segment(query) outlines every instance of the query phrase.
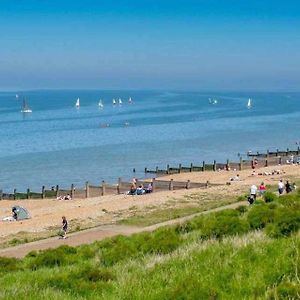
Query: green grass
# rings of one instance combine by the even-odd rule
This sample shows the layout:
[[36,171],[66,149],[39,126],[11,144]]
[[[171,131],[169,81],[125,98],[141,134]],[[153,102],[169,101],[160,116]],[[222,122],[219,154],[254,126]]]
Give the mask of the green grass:
[[298,233],[300,228],[300,194],[295,193],[290,195],[274,198],[272,202],[266,203],[259,201],[251,207],[226,210],[197,217],[183,224],[161,228],[153,232],[146,232],[128,237],[120,236],[77,247],[62,246],[58,248],[39,252],[32,252],[22,260],[0,258],[0,299],[138,299],[299,299],[300,291],[299,269],[300,265],[300,238]]
[[[134,226],[139,226],[143,227],[186,216],[205,211],[219,207],[246,199],[233,198],[229,198],[219,199],[218,196],[211,196],[211,194],[209,199],[205,199],[203,195],[198,193],[193,193],[195,194],[187,195],[180,199],[172,199],[167,201],[165,207],[157,207],[153,206],[149,207],[150,211],[141,211],[136,211],[134,215],[124,219],[118,221],[117,224],[122,224]],[[134,207],[135,209],[138,207]]]

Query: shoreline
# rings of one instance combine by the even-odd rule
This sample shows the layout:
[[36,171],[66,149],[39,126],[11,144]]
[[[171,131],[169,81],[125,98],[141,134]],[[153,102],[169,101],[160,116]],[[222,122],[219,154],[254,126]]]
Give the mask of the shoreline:
[[[0,218],[11,215],[11,207],[15,205],[24,206],[31,214],[31,219],[15,222],[0,222],[0,235],[2,238],[22,232],[28,232],[34,234],[41,233],[54,228],[60,225],[62,215],[66,215],[72,226],[80,226],[86,224],[93,226],[105,224],[114,224],[119,220],[131,216],[136,210],[147,213],[151,207],[159,209],[162,207],[175,207],[185,196],[185,204],[181,204],[188,206],[192,204],[187,196],[198,194],[200,200],[212,197],[219,200],[223,197],[237,197],[248,192],[250,185],[254,184],[258,185],[263,181],[268,185],[274,185],[281,179],[300,179],[300,165],[284,165],[286,166],[268,167],[257,169],[257,173],[260,171],[265,172],[269,172],[275,169],[279,169],[286,173],[278,175],[261,175],[251,176],[252,170],[249,169],[240,171],[200,172],[185,173],[163,176],[158,179],[183,181],[190,180],[196,182],[210,181],[211,183],[222,184],[204,189],[202,188],[184,189],[169,191],[159,191],[149,194],[132,196],[123,194],[117,195],[108,195],[85,199],[75,199],[70,201],[49,199],[35,200],[4,200],[0,201]],[[233,181],[230,185],[226,184],[230,178],[238,174],[240,175],[240,181]],[[170,202],[174,201],[174,205]]]

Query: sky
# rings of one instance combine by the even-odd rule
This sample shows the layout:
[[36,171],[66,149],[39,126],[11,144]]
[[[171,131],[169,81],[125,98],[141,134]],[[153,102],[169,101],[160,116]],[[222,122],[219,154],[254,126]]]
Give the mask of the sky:
[[134,89],[236,90],[300,90],[300,1],[258,0],[176,0],[104,1],[86,0],[82,1],[58,0],[17,0],[0,2],[0,90],[53,88]]

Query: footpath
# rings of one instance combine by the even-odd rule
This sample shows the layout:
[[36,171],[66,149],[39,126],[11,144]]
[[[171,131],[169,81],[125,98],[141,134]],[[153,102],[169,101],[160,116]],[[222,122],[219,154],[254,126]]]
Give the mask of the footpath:
[[3,249],[0,250],[0,256],[22,258],[32,251],[37,251],[52,248],[56,248],[62,245],[77,246],[84,244],[90,244],[96,241],[115,236],[120,235],[128,236],[137,233],[148,231],[152,231],[160,227],[183,223],[197,216],[228,209],[233,209],[243,205],[248,205],[247,201],[243,201],[201,212],[191,215],[166,221],[145,227],[130,226],[122,225],[104,225],[90,229],[69,234],[67,239],[59,239],[58,237],[54,237],[20,245]]

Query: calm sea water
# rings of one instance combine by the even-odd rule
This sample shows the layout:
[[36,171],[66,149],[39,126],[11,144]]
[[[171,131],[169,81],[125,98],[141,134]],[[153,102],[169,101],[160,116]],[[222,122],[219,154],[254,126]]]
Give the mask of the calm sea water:
[[[299,128],[300,122],[300,93],[222,93],[135,91],[36,91],[18,92],[19,100],[15,96],[16,92],[0,93],[0,136],[1,140],[0,155],[0,189],[11,191],[15,188],[22,191],[29,187],[38,191],[42,185],[51,186],[58,184],[63,187],[69,187],[71,183],[81,187],[87,180],[97,185],[103,180],[116,183],[118,176],[128,180],[131,176],[144,177],[144,167],[155,168],[156,164],[161,167],[179,164],[201,164],[203,160],[210,162],[214,160],[223,161],[227,159],[238,160],[237,153],[245,153],[249,150],[261,150],[281,148],[296,147],[295,142],[300,140]],[[27,100],[28,104],[34,111],[30,114],[22,114],[20,110],[23,95]],[[124,105],[113,107],[111,99],[121,97]],[[252,109],[247,109],[247,99],[252,97]],[[209,98],[216,98],[218,102],[215,106],[209,103]],[[104,109],[98,109],[99,98],[103,99]],[[75,108],[76,97],[80,97],[80,109]],[[110,124],[108,128],[101,128],[101,124]],[[133,104],[127,103],[130,96],[133,100]],[[131,173],[134,167],[137,173]]]

